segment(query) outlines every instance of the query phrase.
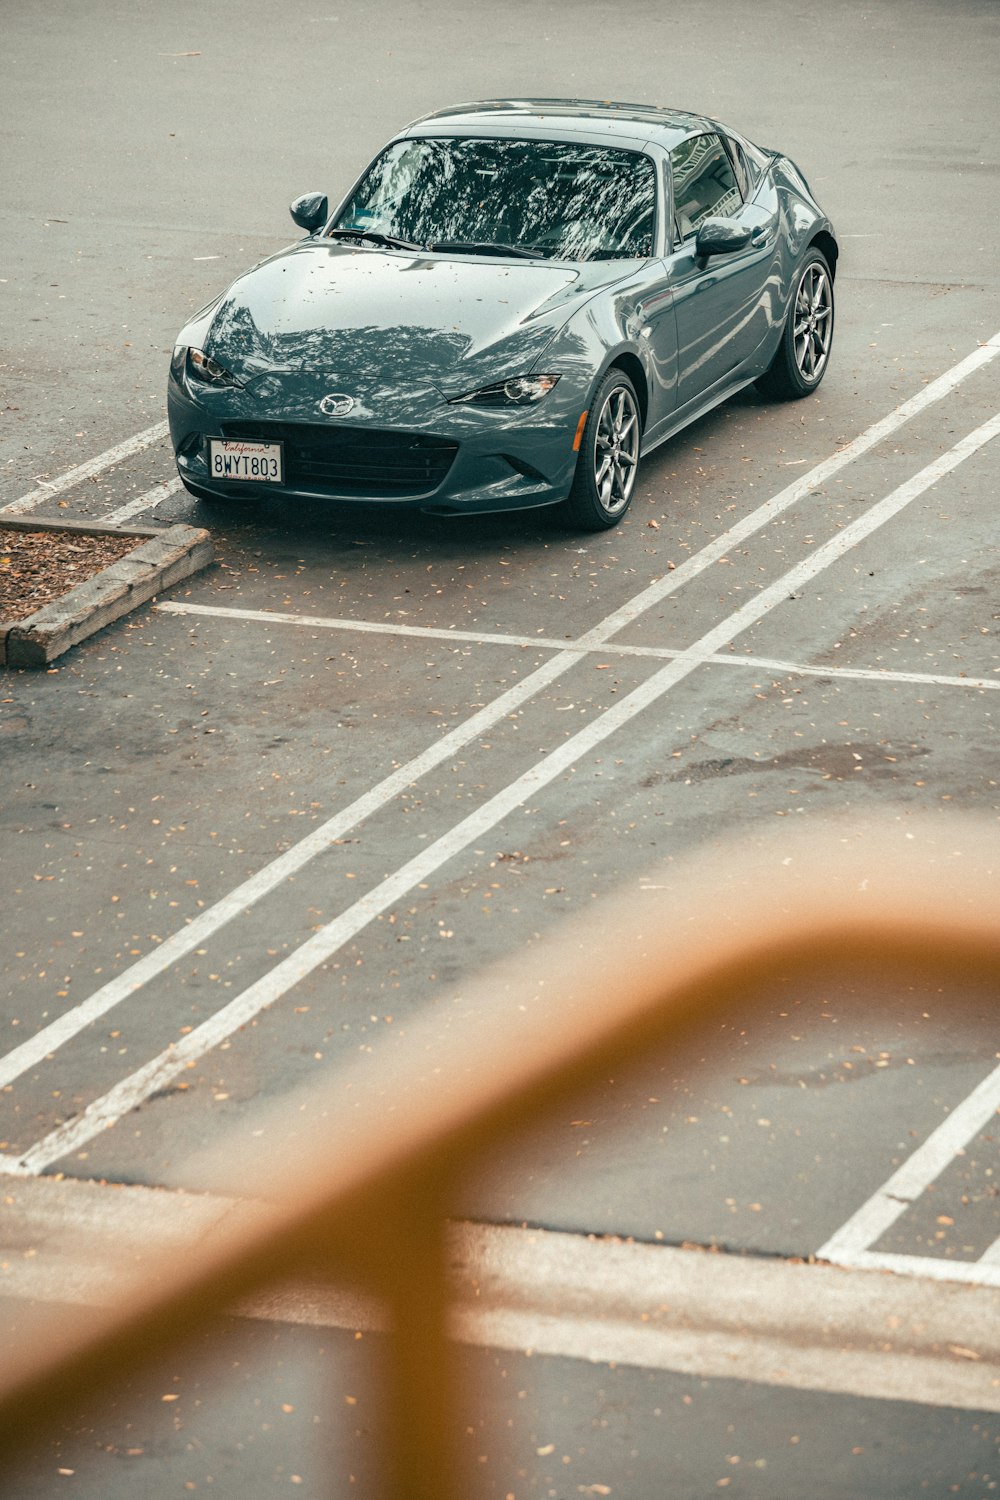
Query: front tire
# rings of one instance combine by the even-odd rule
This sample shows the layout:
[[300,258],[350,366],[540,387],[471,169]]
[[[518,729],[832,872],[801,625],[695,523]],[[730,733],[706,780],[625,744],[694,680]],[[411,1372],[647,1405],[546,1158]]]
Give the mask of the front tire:
[[576,529],[598,532],[616,526],[627,510],[633,497],[638,470],[642,427],[640,406],[634,385],[622,370],[614,368],[608,372],[597,391],[586,421],[572,487],[561,508],[566,521]]
[[812,248],[798,276],[778,348],[770,367],[755,383],[764,396],[780,400],[799,399],[810,394],[817,388],[827,369],[832,342],[834,323],[833,277],[827,260],[818,249]]

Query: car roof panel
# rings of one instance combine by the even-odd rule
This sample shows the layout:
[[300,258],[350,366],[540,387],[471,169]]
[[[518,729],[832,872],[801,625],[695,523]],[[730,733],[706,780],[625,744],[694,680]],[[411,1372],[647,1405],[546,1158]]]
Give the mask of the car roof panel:
[[655,105],[580,99],[506,99],[469,103],[430,113],[413,122],[402,134],[421,134],[428,126],[447,134],[466,132],[516,137],[527,134],[543,136],[547,130],[557,130],[561,136],[604,139],[611,143],[654,141],[668,151],[693,133],[720,128],[717,121],[681,110]]

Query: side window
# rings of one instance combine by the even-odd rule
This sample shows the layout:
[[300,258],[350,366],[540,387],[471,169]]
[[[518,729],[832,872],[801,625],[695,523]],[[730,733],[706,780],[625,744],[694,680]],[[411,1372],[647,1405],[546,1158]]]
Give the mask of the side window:
[[678,240],[682,241],[692,238],[703,220],[711,216],[725,217],[738,212],[743,200],[729,157],[717,134],[697,136],[684,142],[671,153],[675,224]]
[[724,140],[742,197],[745,201],[750,195],[750,177],[747,160],[739,143],[731,137],[724,138]]
[[737,165],[737,177],[739,178],[741,169],[746,179],[746,185],[743,198],[748,199],[754,195],[760,183],[764,171],[768,165],[769,157],[743,138],[731,134],[728,139],[730,153]]

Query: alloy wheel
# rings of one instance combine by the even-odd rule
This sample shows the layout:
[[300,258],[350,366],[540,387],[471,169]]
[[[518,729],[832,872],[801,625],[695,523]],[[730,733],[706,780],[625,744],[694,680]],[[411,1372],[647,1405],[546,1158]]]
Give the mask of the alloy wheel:
[[832,330],[833,301],[830,280],[826,267],[814,261],[805,268],[796,296],[793,338],[796,365],[803,380],[811,385],[816,383],[822,374],[829,355]]
[[602,506],[610,516],[625,509],[629,502],[638,467],[640,426],[637,407],[630,390],[623,386],[617,386],[608,395],[597,422],[594,455],[594,475],[596,491]]

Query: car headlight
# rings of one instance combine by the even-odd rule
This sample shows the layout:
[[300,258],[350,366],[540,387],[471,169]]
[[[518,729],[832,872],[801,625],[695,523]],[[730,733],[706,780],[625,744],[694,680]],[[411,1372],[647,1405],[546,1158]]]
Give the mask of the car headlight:
[[218,387],[241,388],[242,383],[223,366],[199,349],[178,344],[173,350],[170,367],[172,376],[180,383],[185,377],[191,384]]
[[517,377],[486,386],[469,393],[450,399],[449,404],[470,404],[500,408],[514,406],[532,405],[543,399],[556,385],[560,377],[554,374],[542,374]]

